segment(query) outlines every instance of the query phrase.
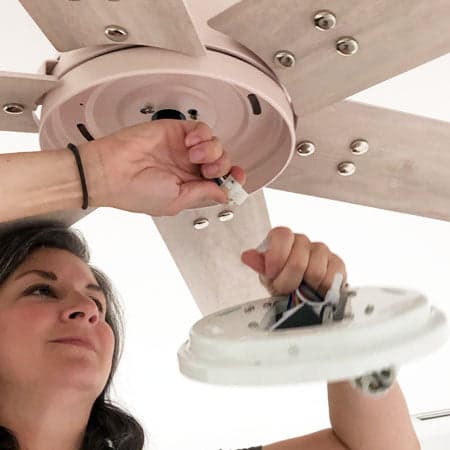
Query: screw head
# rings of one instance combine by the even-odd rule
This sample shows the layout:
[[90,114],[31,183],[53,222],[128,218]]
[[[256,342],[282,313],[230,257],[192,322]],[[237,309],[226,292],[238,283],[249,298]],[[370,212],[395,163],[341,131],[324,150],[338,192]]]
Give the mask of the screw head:
[[294,66],[296,62],[296,59],[294,54],[288,51],[282,50],[283,51],[278,51],[274,56],[274,61],[280,65],[287,68],[290,68]]
[[187,111],[190,117],[190,119],[194,120],[198,120],[198,111],[195,109],[190,109]]
[[345,56],[349,56],[354,54],[358,51],[359,47],[359,44],[357,40],[352,37],[344,37],[340,39],[339,39],[336,44],[336,49],[338,53]]
[[299,143],[298,143],[296,147],[296,153],[301,156],[308,156],[314,153],[315,149],[315,145],[312,142],[308,141],[303,141]]
[[198,218],[200,219],[196,219],[193,223],[194,228],[198,230],[204,229],[204,228],[208,227],[209,223],[208,219],[204,218]]
[[15,115],[19,115],[24,113],[25,108],[23,105],[16,103],[8,103],[10,104],[5,104],[3,107],[3,111],[8,114]]
[[324,31],[329,30],[335,27],[337,20],[336,22],[336,17],[332,12],[324,10],[325,11],[320,11],[316,13],[314,17],[314,21],[315,27],[319,29]]
[[110,25],[105,28],[105,35],[111,40],[115,42],[124,42],[128,37],[128,31],[124,28],[120,26],[116,25]]
[[145,107],[141,108],[140,113],[145,114],[153,114],[155,111],[154,107],[151,105],[146,105]]
[[350,162],[342,162],[338,165],[337,170],[338,168],[338,173],[343,176],[349,176],[354,174],[356,170],[356,167],[354,163]]
[[233,212],[229,210],[227,210],[220,212],[218,215],[219,220],[222,222],[226,222],[231,220],[234,218],[234,214]]
[[350,144],[350,148],[353,154],[357,155],[361,155],[365,153],[369,150],[369,144],[366,140],[362,139],[358,139],[354,141]]

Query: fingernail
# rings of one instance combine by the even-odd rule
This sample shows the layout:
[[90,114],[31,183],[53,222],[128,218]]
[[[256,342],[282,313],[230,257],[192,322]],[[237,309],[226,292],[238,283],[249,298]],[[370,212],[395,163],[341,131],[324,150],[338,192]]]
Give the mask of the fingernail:
[[205,156],[205,152],[203,150],[199,149],[193,149],[190,153],[191,159],[193,162],[197,162],[201,161],[204,157]]
[[200,137],[195,135],[189,135],[186,139],[186,145],[189,146],[193,146],[198,144],[202,141]]

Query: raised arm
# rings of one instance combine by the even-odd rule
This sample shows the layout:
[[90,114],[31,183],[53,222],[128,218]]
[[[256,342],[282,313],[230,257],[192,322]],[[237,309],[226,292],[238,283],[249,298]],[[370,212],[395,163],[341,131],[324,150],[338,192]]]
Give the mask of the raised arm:
[[420,450],[420,445],[413,427],[405,400],[397,382],[384,396],[375,398],[366,396],[346,382],[328,384],[329,411],[332,428],[323,430],[312,434],[264,446],[262,450],[415,450]]
[[[204,206],[212,202],[227,203],[227,195],[212,179],[230,174],[241,184],[245,184],[245,173],[240,167],[232,165],[229,156],[207,125],[201,122],[172,120],[161,120],[156,122],[147,122],[120,130],[113,134],[78,146],[88,189],[88,206],[93,207],[107,206],[134,212],[144,213],[156,216],[176,214],[184,209]],[[0,223],[25,217],[73,208],[82,208],[82,192],[79,173],[73,153],[68,148],[57,150],[20,153],[0,154]]]
[[[0,154],[0,190],[1,194],[0,211],[0,222],[5,222],[17,219],[61,210],[82,208],[82,193],[79,174],[73,153],[67,149],[46,151]],[[79,148],[89,192],[89,204],[94,207],[97,196],[101,193],[103,176],[101,162],[96,151],[88,145]]]
[[[413,427],[405,400],[397,383],[381,397],[367,397],[347,382],[329,383],[328,388],[329,411],[332,428],[311,434],[264,446],[264,450],[420,450],[420,446]],[[331,285],[334,275],[339,272],[347,275],[343,261],[322,243],[311,243],[306,236],[293,233],[288,227],[278,227],[271,230],[267,237],[264,251],[253,249],[244,252],[241,257],[242,261],[260,274],[260,279],[273,295],[286,295],[294,291],[302,280],[324,296]]]

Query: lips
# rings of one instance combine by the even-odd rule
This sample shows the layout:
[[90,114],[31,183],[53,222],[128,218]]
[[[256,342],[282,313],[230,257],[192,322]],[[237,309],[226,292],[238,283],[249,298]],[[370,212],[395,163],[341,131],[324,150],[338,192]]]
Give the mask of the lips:
[[95,345],[89,340],[85,338],[77,337],[67,337],[69,338],[64,338],[55,340],[50,342],[58,343],[62,343],[76,345],[84,347],[93,351],[96,351]]

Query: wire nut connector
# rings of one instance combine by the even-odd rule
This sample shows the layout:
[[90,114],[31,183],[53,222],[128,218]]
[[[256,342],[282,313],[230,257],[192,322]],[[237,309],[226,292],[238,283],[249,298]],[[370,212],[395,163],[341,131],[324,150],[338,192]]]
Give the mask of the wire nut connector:
[[246,200],[249,195],[243,188],[241,184],[230,175],[225,176],[227,177],[219,177],[215,179],[216,182],[220,187],[223,190],[227,193],[229,201],[228,204],[231,205],[240,205]]

